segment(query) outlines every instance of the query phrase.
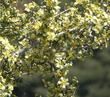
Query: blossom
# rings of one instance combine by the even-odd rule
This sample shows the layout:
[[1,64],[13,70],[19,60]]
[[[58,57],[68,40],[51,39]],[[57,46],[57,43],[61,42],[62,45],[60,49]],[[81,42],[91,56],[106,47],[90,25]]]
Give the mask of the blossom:
[[67,85],[68,87],[69,84],[68,79],[63,77],[62,76],[58,82],[58,86],[59,84],[61,88],[65,89]]

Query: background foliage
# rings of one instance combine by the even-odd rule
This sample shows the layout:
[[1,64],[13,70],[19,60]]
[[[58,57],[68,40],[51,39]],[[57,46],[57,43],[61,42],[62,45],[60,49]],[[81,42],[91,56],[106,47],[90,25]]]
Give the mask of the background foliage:
[[80,62],[78,61],[77,60],[76,65],[74,65],[72,70],[71,71],[70,75],[73,74],[77,76],[78,78],[79,84],[78,82],[77,93],[78,96],[76,97],[109,97],[110,95],[110,91],[109,93],[110,87],[110,47],[109,47],[106,49],[94,51],[94,56],[92,58],[88,58],[84,61],[82,62],[81,60]]

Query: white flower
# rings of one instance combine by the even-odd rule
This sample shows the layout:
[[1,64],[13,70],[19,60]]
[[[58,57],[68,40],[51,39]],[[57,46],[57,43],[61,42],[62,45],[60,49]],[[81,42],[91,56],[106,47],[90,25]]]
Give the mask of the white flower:
[[68,79],[63,77],[62,76],[58,82],[58,86],[59,84],[61,88],[65,89],[67,85],[68,87],[69,84]]
[[57,60],[56,58],[55,62],[56,60],[56,67],[62,69],[64,68],[64,65],[63,65],[61,60]]

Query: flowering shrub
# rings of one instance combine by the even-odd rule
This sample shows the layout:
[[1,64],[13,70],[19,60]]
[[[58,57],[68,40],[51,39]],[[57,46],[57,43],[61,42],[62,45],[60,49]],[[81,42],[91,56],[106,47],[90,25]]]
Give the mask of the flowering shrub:
[[[73,0],[70,5],[66,5],[64,9],[60,7],[61,2],[57,0],[44,0],[41,6],[34,2],[29,3],[24,5],[25,9],[21,13],[15,6],[17,2],[16,0],[1,0],[0,3],[0,69],[0,78],[3,80],[0,80],[0,96],[5,97],[10,96],[12,92],[13,88],[16,84],[16,79],[23,75],[27,74],[31,75],[37,73],[42,75],[42,81],[45,87],[48,91],[47,97],[74,97],[75,85],[73,84],[77,81],[73,76],[73,79],[68,79],[68,72],[72,65],[72,59],[80,59],[91,54],[93,49],[101,48],[106,47],[110,37],[110,8],[109,4],[110,4],[109,0],[96,0],[98,1],[92,0]],[[8,86],[10,88],[5,88]]]

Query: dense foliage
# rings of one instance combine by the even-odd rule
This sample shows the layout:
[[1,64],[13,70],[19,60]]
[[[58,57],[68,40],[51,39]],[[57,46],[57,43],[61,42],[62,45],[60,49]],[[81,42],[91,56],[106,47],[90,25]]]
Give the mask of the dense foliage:
[[[31,75],[36,72],[36,73],[41,75],[42,79],[43,86],[47,89],[47,97],[74,97],[75,85],[74,87],[75,79],[68,79],[67,75],[69,70],[72,65],[72,59],[80,59],[92,53],[92,50],[99,48],[106,47],[110,37],[110,11],[109,0],[96,0],[98,1],[92,0],[73,0],[70,5],[66,4],[64,8],[59,7],[61,3],[57,0],[44,0],[41,5],[36,4],[38,3],[33,2],[24,5],[25,9],[21,11],[16,8],[16,0],[1,0],[0,3],[0,69],[0,96],[4,97],[11,96],[11,91],[13,90],[13,86],[15,86],[17,82],[19,77],[26,74]],[[41,95],[37,95],[38,97]]]

